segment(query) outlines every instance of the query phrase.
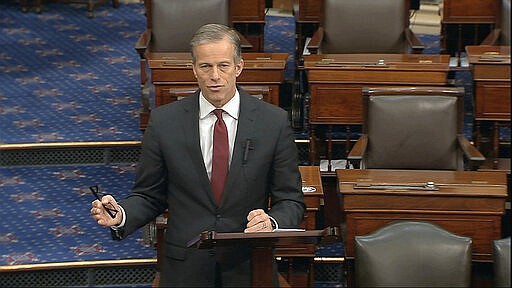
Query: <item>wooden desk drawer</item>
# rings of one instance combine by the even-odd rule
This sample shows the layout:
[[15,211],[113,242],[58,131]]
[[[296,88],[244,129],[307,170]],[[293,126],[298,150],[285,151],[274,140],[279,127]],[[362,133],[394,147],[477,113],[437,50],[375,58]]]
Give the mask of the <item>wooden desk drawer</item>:
[[475,102],[476,110],[475,116],[476,120],[487,120],[510,121],[510,82],[494,81],[478,81],[475,86]]
[[484,64],[473,64],[473,78],[475,81],[484,80],[499,80],[506,81],[510,82],[511,74],[510,65]]

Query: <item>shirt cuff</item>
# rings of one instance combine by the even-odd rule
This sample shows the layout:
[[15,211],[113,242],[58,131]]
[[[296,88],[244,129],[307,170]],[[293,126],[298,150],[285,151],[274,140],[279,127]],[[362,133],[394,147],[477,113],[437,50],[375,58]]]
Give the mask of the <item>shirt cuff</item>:
[[277,222],[273,217],[269,216],[269,220],[270,219],[273,230],[279,229],[278,223]]
[[118,206],[122,213],[122,222],[118,225],[111,226],[110,228],[114,230],[118,230],[124,227],[126,220],[126,214],[122,206],[118,205]]

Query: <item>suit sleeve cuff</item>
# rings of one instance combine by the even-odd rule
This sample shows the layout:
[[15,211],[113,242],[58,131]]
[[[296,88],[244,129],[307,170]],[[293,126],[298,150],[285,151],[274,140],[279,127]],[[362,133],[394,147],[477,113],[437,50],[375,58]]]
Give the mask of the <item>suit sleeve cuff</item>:
[[273,217],[269,216],[269,217],[273,230],[279,229],[278,223],[277,222]]

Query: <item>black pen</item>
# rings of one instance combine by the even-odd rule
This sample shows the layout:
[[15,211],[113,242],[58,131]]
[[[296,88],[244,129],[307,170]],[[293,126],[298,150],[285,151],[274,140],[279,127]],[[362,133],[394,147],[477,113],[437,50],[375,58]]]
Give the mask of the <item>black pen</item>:
[[[114,209],[110,208],[109,208],[101,202],[101,198],[98,193],[99,187],[97,186],[90,186],[89,188],[97,200],[99,200],[102,205],[109,215],[114,219],[118,211]],[[110,205],[112,205],[111,203]],[[113,213],[114,212],[116,213]]]

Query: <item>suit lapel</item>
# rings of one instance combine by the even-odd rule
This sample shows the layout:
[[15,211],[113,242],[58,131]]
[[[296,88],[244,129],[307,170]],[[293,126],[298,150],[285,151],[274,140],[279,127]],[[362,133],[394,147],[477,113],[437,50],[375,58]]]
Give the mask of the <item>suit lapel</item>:
[[[202,188],[202,191],[210,191],[210,184],[204,163],[200,146],[199,131],[199,92],[196,92],[191,98],[192,101],[188,101],[186,106],[184,104],[183,131],[186,138],[186,143],[191,143],[187,148],[188,156],[186,161],[191,161],[196,170],[197,175],[199,176],[197,180],[200,184]],[[214,201],[211,193],[208,193],[211,200]],[[189,99],[183,99],[182,101],[189,100]]]

